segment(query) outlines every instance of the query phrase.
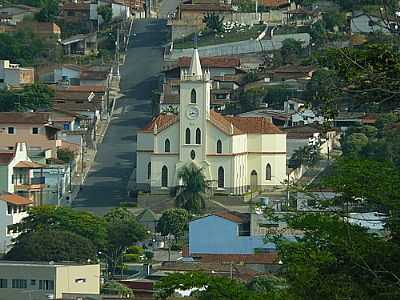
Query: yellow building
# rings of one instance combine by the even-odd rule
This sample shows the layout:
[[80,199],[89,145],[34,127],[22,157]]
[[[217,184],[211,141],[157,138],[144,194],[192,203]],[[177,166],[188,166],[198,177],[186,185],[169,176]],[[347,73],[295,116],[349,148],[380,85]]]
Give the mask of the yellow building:
[[88,264],[84,265],[78,264],[35,262],[0,261],[0,300],[37,300],[60,299],[79,299],[84,296],[91,297],[98,297],[100,293],[100,264]]
[[136,179],[137,189],[154,193],[167,193],[169,189],[178,185],[177,172],[183,165],[189,162],[193,162],[201,168],[210,184],[217,191],[235,194],[243,194],[250,189],[262,190],[271,187],[281,185],[286,178],[286,134],[274,125],[268,119],[261,117],[226,117],[210,109],[211,80],[209,70],[203,72],[200,61],[198,52],[195,48],[189,71],[181,73],[180,85],[179,114],[160,114],[138,133],[137,142],[137,166]]

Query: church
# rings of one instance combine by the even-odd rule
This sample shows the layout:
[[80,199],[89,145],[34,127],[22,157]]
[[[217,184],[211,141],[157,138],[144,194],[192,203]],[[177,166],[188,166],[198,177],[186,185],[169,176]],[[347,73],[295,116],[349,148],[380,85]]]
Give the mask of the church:
[[201,168],[210,186],[217,192],[240,195],[252,190],[262,190],[276,186],[280,186],[286,178],[286,134],[267,119],[260,117],[238,117],[224,116],[210,109],[210,99],[211,83],[209,70],[202,71],[198,52],[195,48],[188,73],[183,71],[180,77],[180,103],[178,115],[172,114],[161,114],[155,117],[142,129],[138,131],[137,142],[136,187],[138,191],[149,191],[153,193],[168,193],[169,189],[178,185],[177,173],[180,168],[189,162],[193,162]]

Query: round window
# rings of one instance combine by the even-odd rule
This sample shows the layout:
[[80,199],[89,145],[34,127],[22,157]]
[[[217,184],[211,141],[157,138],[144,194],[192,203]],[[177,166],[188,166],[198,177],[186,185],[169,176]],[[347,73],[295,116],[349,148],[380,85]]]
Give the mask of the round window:
[[191,150],[190,155],[191,159],[194,160],[195,158],[195,151],[193,150]]

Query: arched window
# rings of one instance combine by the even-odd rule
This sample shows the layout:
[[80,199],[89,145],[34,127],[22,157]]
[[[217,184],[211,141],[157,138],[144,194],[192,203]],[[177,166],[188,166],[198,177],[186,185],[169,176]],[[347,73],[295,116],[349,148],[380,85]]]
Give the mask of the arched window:
[[196,130],[196,144],[201,144],[201,131],[198,127]]
[[147,175],[148,179],[151,179],[151,162],[149,162],[147,168]]
[[219,167],[218,170],[218,188],[224,188],[224,171],[223,167]]
[[163,187],[167,187],[168,185],[168,168],[165,166],[163,166],[162,171],[161,186]]
[[196,93],[195,89],[192,89],[191,94],[191,98],[190,102],[192,103],[196,103]]
[[185,144],[190,144],[191,142],[191,133],[189,128],[187,128],[185,134]]
[[268,163],[266,167],[266,180],[271,180],[271,165]]
[[217,143],[217,153],[222,153],[222,144],[221,140],[218,140]]
[[194,160],[196,155],[194,150],[191,150],[190,155],[191,159]]
[[165,144],[164,151],[166,152],[170,152],[170,143],[169,139],[167,139],[165,140]]

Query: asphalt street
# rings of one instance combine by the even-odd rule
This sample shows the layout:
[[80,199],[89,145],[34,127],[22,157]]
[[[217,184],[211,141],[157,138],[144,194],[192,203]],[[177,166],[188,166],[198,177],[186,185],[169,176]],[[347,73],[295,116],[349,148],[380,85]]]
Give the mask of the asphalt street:
[[162,60],[162,45],[166,42],[167,34],[166,20],[152,20],[140,20],[135,22],[127,52],[126,60],[120,71],[121,77],[120,87],[123,97],[117,100],[111,122],[104,138],[103,143],[99,145],[95,160],[89,172],[84,185],[71,206],[80,210],[91,211],[98,214],[102,214],[112,207],[119,206],[120,202],[128,201],[127,183],[136,165],[136,135],[137,129],[142,128],[151,118],[151,93],[159,84],[159,77]]

